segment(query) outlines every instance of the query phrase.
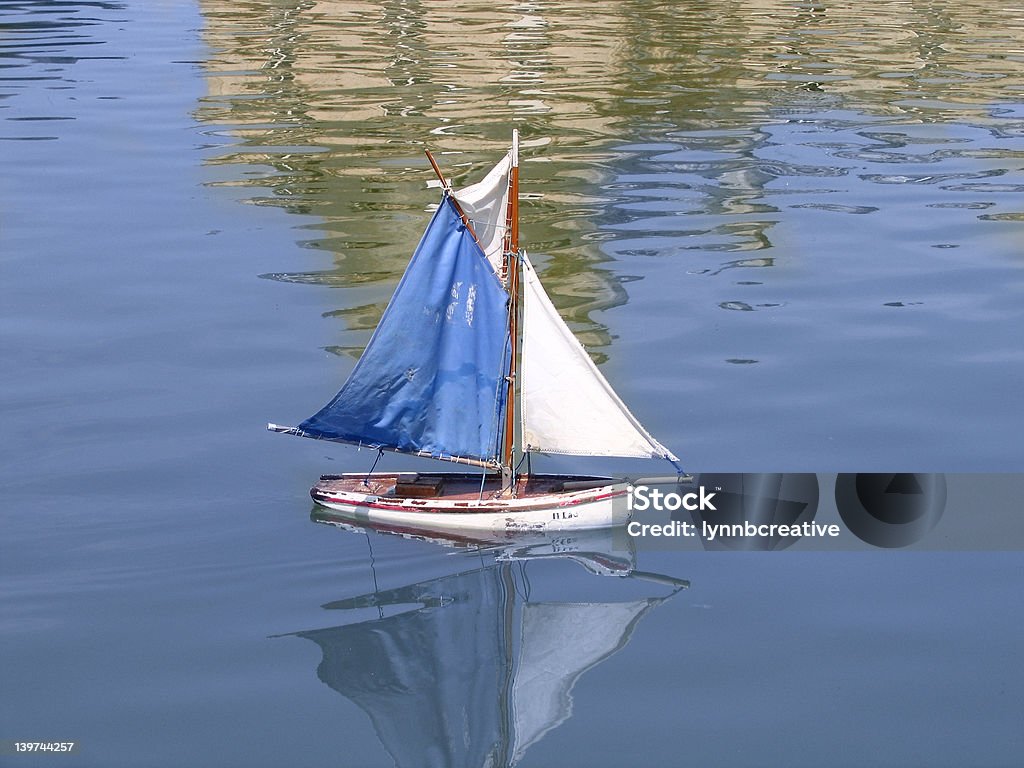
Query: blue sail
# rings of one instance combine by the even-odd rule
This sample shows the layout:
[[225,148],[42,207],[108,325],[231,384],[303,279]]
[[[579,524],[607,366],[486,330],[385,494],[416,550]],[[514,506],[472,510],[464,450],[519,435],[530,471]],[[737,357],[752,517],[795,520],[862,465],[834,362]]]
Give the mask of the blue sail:
[[506,326],[508,295],[446,194],[426,230],[372,338],[351,375],[332,401],[297,427],[305,435],[445,458],[462,457],[490,461],[498,456],[499,421],[504,407],[505,379],[510,353]]

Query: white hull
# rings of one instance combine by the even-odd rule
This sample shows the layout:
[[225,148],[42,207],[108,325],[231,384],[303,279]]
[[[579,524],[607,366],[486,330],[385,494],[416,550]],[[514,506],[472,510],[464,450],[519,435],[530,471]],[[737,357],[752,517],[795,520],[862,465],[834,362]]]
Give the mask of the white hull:
[[[466,487],[474,481],[479,488],[479,476],[438,473],[425,477],[441,480],[445,485],[460,486],[459,492],[441,493],[431,498],[411,498],[396,494],[395,474],[325,476],[311,491],[312,498],[339,519],[400,532],[404,529],[427,529],[439,532],[486,532],[495,534],[566,531],[607,528],[623,525],[630,519],[625,500],[629,484],[611,479],[545,476],[528,481],[518,496],[494,497],[495,493],[465,493]],[[570,485],[570,490],[553,490],[561,485]],[[590,487],[574,489],[582,484]]]

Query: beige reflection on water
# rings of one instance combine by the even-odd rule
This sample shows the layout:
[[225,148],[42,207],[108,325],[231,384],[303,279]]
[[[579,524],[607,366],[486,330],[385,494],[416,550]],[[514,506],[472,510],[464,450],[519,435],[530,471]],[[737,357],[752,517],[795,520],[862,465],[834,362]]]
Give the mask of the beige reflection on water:
[[[513,125],[523,133],[523,241],[547,269],[553,298],[589,346],[608,344],[603,328],[588,319],[588,312],[626,301],[618,280],[597,265],[607,258],[587,236],[595,230],[590,220],[605,200],[596,192],[609,173],[602,165],[614,158],[604,146],[616,135],[614,116],[592,94],[618,47],[616,4],[558,9],[558,25],[549,22],[550,6],[538,3],[348,2],[242,3],[204,0],[205,37],[213,52],[207,63],[209,91],[196,113],[203,122],[218,125],[243,141],[213,162],[226,166],[227,184],[253,187],[252,203],[277,205],[321,220],[303,225],[323,235],[307,243],[333,254],[333,269],[281,276],[355,288],[368,282],[382,284],[371,301],[334,312],[353,330],[373,327],[421,232],[437,194],[426,186],[433,177],[422,151],[429,146],[456,184],[474,180],[507,149]],[[583,29],[598,8],[610,23],[590,27],[584,35],[568,34],[577,23]]]
[[[335,315],[354,333],[337,351],[358,351],[375,325],[437,198],[422,150],[429,146],[456,184],[474,180],[506,149],[513,125],[523,136],[523,241],[538,263],[555,303],[591,350],[611,343],[607,333],[588,313],[627,301],[620,276],[606,266],[599,219],[615,207],[623,145],[726,130],[736,132],[732,153],[748,159],[765,137],[758,131],[787,110],[853,110],[909,122],[983,121],[986,108],[1024,90],[1024,12],[973,2],[881,2],[835,6],[820,2],[506,2],[267,0],[199,0],[206,25],[208,91],[195,112],[200,120],[238,141],[212,162],[223,166],[223,183],[252,189],[251,201],[307,215],[296,225],[310,234],[303,242],[318,251],[301,272],[283,263],[281,278],[346,287]],[[707,214],[747,218],[721,225],[738,250],[770,250],[773,207],[763,201],[766,175],[745,168],[716,170],[704,194]]]

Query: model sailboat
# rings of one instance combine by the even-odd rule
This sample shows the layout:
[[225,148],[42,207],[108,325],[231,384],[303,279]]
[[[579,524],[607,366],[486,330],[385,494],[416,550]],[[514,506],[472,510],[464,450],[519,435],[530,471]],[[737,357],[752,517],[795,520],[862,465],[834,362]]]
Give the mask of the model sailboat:
[[676,457],[649,434],[624,405],[556,311],[519,242],[518,208],[519,174],[517,131],[510,151],[479,183],[456,192],[427,152],[442,185],[444,195],[370,341],[347,382],[326,406],[294,428],[268,424],[271,431],[359,445],[474,466],[485,472],[363,473],[323,476],[310,492],[314,500],[345,518],[399,527],[424,525],[437,530],[535,530],[607,527],[626,522],[625,483],[602,477],[519,473],[523,458],[538,453],[666,459],[678,467]]

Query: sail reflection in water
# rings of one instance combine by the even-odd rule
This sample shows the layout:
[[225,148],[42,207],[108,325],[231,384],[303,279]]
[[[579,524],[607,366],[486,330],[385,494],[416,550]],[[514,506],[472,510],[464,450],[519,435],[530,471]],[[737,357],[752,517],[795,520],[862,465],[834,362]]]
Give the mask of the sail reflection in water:
[[[340,612],[347,621],[335,627],[292,633],[319,644],[323,657],[316,674],[325,683],[367,712],[382,744],[398,766],[508,766],[518,763],[526,751],[572,715],[572,689],[581,676],[625,646],[643,615],[688,585],[684,580],[634,570],[634,557],[613,551],[611,532],[596,531],[570,537],[541,537],[494,546],[438,541],[447,545],[468,547],[480,555],[478,566],[404,586],[329,603],[324,608]],[[556,571],[573,559],[595,574],[628,577],[644,595],[620,601],[531,601],[531,594],[556,585],[553,580],[538,580],[527,564],[536,559],[558,559]],[[445,560],[455,570],[469,562],[461,556]]]

